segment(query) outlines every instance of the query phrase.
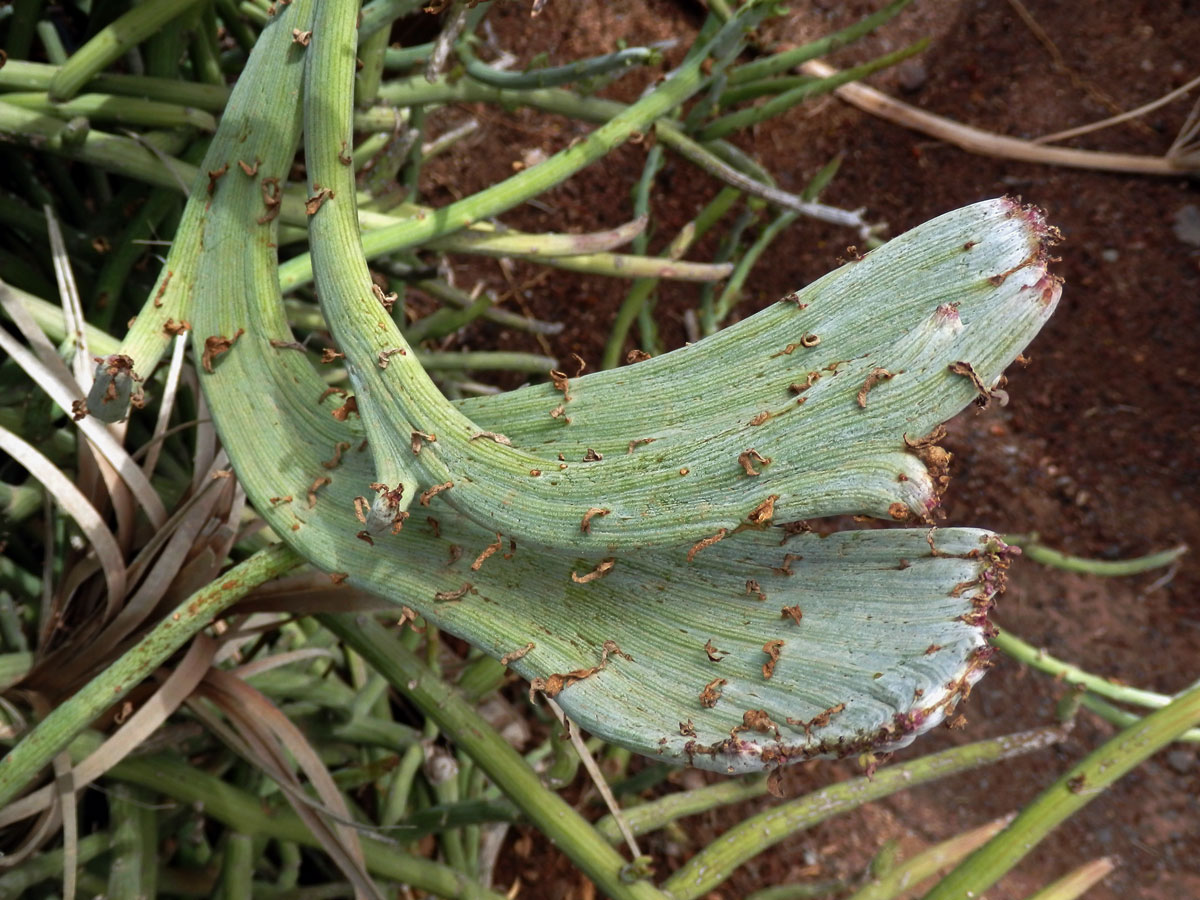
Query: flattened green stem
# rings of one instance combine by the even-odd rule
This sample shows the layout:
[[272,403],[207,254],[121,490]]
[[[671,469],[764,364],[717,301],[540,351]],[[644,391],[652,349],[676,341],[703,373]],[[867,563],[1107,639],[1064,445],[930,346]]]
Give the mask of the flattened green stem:
[[775,54],[732,68],[728,74],[728,84],[732,86],[770,77],[789,70],[811,59],[826,55],[859,39],[892,19],[913,0],[895,0],[877,12],[842,30],[794,49]]
[[[1063,738],[1066,732],[1059,728],[1043,728],[979,742],[926,756],[908,763],[887,767],[875,773],[872,779],[861,777],[827,787],[754,816],[725,832],[720,841],[698,852],[663,885],[663,889],[677,900],[693,900],[714,889],[728,878],[737,867],[797,831],[869,802],[917,785],[1049,747]],[[640,807],[629,812],[635,815]]]
[[863,78],[875,72],[896,64],[923,51],[928,44],[927,38],[863,64],[840,71],[835,75],[802,85],[785,92],[757,106],[728,114],[714,121],[699,132],[698,137],[700,141],[709,141],[725,137],[733,132],[768,120],[813,97],[828,93],[843,84]]
[[284,544],[275,544],[228,571],[213,583],[192,594],[137,644],[70,698],[55,708],[0,761],[0,807],[9,802],[61,751],[101,713],[125,696],[195,634],[207,626],[222,612],[257,586],[290,570],[301,562],[300,558]]
[[1027,900],[1076,900],[1111,873],[1116,866],[1109,857],[1101,857],[1087,863],[1027,898]]
[[1161,708],[1169,704],[1173,698],[1162,694],[1115,683],[1105,678],[1090,673],[1074,665],[1058,659],[1041,649],[1035,647],[1006,630],[1002,630],[992,638],[992,644],[1010,657],[1073,685],[1078,684],[1099,695],[1116,701],[1130,703],[1151,708]]
[[1020,547],[1024,555],[1038,563],[1074,573],[1110,577],[1120,577],[1139,574],[1172,564],[1188,551],[1187,545],[1181,544],[1169,549],[1135,558],[1119,560],[1101,560],[1075,556],[1055,550],[1039,542],[1037,535],[1004,536],[1007,544]]
[[1200,684],[1160,709],[1119,733],[1070,770],[1020,812],[1011,825],[964,861],[925,896],[925,900],[966,900],[979,896],[1022,860],[1041,840],[1062,822],[1101,794],[1107,787],[1195,725],[1200,722]]
[[[176,756],[163,754],[154,756],[128,757],[111,770],[110,777],[151,788],[182,803],[202,805],[206,815],[244,834],[291,842],[308,847],[319,847],[319,843],[292,809],[268,806],[257,796],[215,776],[189,765]],[[383,841],[365,834],[360,837],[368,871],[379,878],[407,883],[437,896],[467,900],[500,900],[501,895],[486,889],[444,865],[403,852],[393,841]]]
[[459,748],[470,755],[500,789],[521,809],[528,819],[607,894],[617,900],[662,899],[662,895],[645,881],[626,885],[620,874],[625,862],[573,808],[542,784],[538,775],[504,739],[479,716],[478,712],[445,682],[437,677],[382,626],[368,616],[320,615],[321,623],[357,652],[392,684],[393,688],[415,703]]
[[891,900],[906,893],[942,869],[954,864],[998,833],[1010,821],[1009,817],[991,822],[941,842],[888,869],[886,873],[874,879],[852,896],[848,900]]
[[476,57],[468,39],[458,43],[457,53],[468,75],[485,84],[502,89],[519,90],[558,86],[642,65],[651,65],[661,58],[661,49],[656,47],[642,47],[628,48],[612,53],[581,60],[562,66],[534,69],[521,72],[501,71],[485,64]]
[[148,0],[119,17],[96,34],[65,63],[51,81],[48,94],[56,101],[69,100],[94,76],[130,49],[136,46],[168,22],[188,12],[200,0]]
[[211,113],[181,105],[137,98],[100,94],[81,94],[66,102],[53,102],[47,94],[22,92],[0,94],[0,101],[56,117],[65,121],[77,116],[83,116],[94,122],[109,122],[158,128],[192,127],[209,132],[216,131],[216,119]]

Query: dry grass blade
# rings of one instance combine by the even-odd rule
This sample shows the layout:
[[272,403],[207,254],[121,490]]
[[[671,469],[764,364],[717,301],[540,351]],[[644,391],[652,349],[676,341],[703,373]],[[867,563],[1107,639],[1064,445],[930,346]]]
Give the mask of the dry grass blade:
[[334,656],[330,650],[323,648],[304,648],[270,655],[239,666],[231,670],[231,674],[240,679],[244,680],[270,670],[301,661],[319,659],[330,659]]
[[[1111,127],[1147,114],[1185,95],[1200,85],[1200,76],[1152,101],[1135,108],[1101,120],[1032,139],[1031,143],[1038,144],[1056,143],[1074,137]],[[1169,149],[1167,156],[1173,156]]]
[[[98,655],[106,654],[147,619],[178,577],[185,562],[195,552],[198,542],[212,521],[214,509],[221,500],[221,489],[230,483],[215,477],[217,469],[210,472],[204,487],[185,507],[182,515],[177,512],[155,538],[166,537],[164,547],[128,602],[105,629],[89,646],[89,654]],[[141,577],[143,561],[151,557],[143,550],[135,564],[129,567],[129,578],[134,582]],[[223,465],[222,459],[218,459],[213,466]]]
[[[1175,176],[1200,169],[1200,160],[1193,159],[1191,152],[1180,154],[1175,146],[1164,156],[1116,153],[1044,146],[1034,142],[991,133],[919,109],[862,84],[855,82],[836,88],[834,92],[837,96],[864,111],[899,125],[921,132],[972,153],[1020,161],[1143,175]],[[821,61],[812,60],[800,67],[805,74],[828,78],[839,70]]]
[[[101,422],[89,416],[79,420],[78,426],[89,441],[116,470],[145,512],[152,525],[160,528],[167,519],[166,510],[157,493],[135,462]],[[73,380],[67,382],[39,360],[24,346],[17,341],[4,329],[0,329],[0,348],[9,354],[34,382],[38,385],[64,410],[69,410],[83,398]]]
[[[104,743],[73,769],[71,777],[73,791],[78,791],[104,774],[138,747],[166,721],[193,691],[207,672],[217,645],[213,640],[202,634],[196,637],[179,663],[158,688]],[[54,787],[49,785],[32,792],[0,810],[0,829],[51,807]]]
[[125,594],[127,586],[125,563],[119,544],[99,514],[89,501],[57,467],[34,447],[12,432],[0,426],[0,449],[26,468],[34,478],[46,488],[47,494],[55,500],[79,526],[94,550],[102,568],[107,586],[106,617],[114,613]]
[[46,204],[43,208],[47,221],[47,226],[54,268],[67,330],[74,344],[73,369],[76,381],[85,393],[90,388],[92,380],[89,349],[86,334],[86,324],[78,290],[61,230],[52,207]]
[[78,849],[78,822],[76,796],[72,786],[71,771],[71,759],[69,753],[63,752],[56,755],[53,762],[55,775],[54,788],[62,819],[63,847],[63,900],[74,900],[77,885]]
[[162,448],[162,442],[167,430],[182,373],[188,341],[185,333],[181,333],[176,338],[152,439],[147,444],[147,451],[142,467],[148,478],[153,472]]
[[[366,871],[360,843],[344,798],[325,766],[299,729],[259,691],[227,672],[211,668],[206,678],[207,695],[235,724],[251,755],[251,761],[276,781],[293,807],[335,862],[355,887],[356,895],[382,900],[382,896]],[[284,751],[293,758],[312,784],[324,806],[320,806],[307,797],[289,765]],[[326,816],[336,821],[331,826]]]

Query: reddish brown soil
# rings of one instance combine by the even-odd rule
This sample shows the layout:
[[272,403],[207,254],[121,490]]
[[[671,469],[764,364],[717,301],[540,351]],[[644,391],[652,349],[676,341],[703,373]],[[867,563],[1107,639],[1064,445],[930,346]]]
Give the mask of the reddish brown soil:
[[[1065,235],[1058,272],[1067,280],[1059,312],[1029,350],[1032,365],[1010,372],[1010,406],[959,416],[950,426],[955,480],[946,501],[950,524],[981,525],[1008,533],[1039,531],[1047,542],[1068,552],[1105,558],[1134,556],[1183,542],[1200,547],[1200,421],[1194,361],[1200,348],[1200,254],[1173,234],[1173,217],[1198,195],[1186,178],[1149,178],[1014,163],[966,154],[829,100],[812,103],[740,138],[789,189],[798,190],[830,157],[844,155],[842,171],[822,199],[848,208],[864,206],[896,234],[944,211],[987,197],[1014,192],[1044,208]],[[842,65],[928,34],[933,42],[921,59],[874,82],[915,105],[998,133],[1030,137],[1105,117],[1155,98],[1194,76],[1200,9],[1186,2],[1069,4],[1024,0],[1032,15],[1057,46],[1065,72],[1005,0],[924,0],[870,41],[831,60]],[[1190,556],[1174,571],[1106,582],[1017,563],[997,617],[1001,626],[1099,674],[1170,693],[1200,676],[1200,577]],[[1195,745],[1180,744],[1150,760],[1050,836],[988,897],[1017,899],[1090,859],[1112,855],[1119,868],[1089,895],[1097,900],[1200,897],[1200,766]],[[906,853],[1017,809],[1115,730],[1084,712],[1070,741],[1010,765],[920,788],[792,838],[741,871],[713,897],[734,898],[766,885],[854,874],[886,839],[899,838]],[[500,6],[490,14],[501,44],[526,59],[545,51],[553,62],[609,50],[618,36],[632,44],[693,33],[702,11],[696,4],[666,0],[576,3],[550,0],[545,15],[531,22],[523,3]],[[498,180],[530,149],[558,150],[588,127],[538,113],[489,109],[479,138],[439,162],[424,189],[438,203]],[[522,302],[533,314],[567,323],[548,348],[562,358],[575,351],[596,366],[625,284],[517,265],[510,282],[528,289]],[[548,206],[517,209],[505,220],[531,230],[592,230],[630,219],[630,188],[641,173],[646,147],[627,145],[542,199]],[[1050,721],[1062,687],[1003,659],[967,705],[968,728],[924,737],[905,757]],[[829,270],[855,236],[803,220],[778,240],[750,279],[742,312],[750,312]],[[687,164],[672,158],[655,186],[654,207],[660,246],[717,188]],[[1151,154],[1165,152],[1188,110],[1186,101],[1158,110],[1140,121],[1075,140],[1074,146]],[[772,27],[767,38],[793,44],[826,32],[882,4],[815,0]],[[661,835],[646,842],[667,870],[744,815],[777,801],[766,800],[684,822],[690,843]],[[587,896],[576,874],[535,852],[535,862],[514,863],[508,872],[542,873],[522,896]],[[658,319],[670,346],[682,343],[681,311],[696,303],[696,287],[678,284],[663,290]],[[793,795],[856,773],[850,764],[817,762],[789,775]],[[540,349],[532,337],[483,327],[466,334],[466,345]],[[482,277],[501,291],[507,284],[495,264],[460,260],[455,269],[461,285]],[[633,74],[609,93],[631,100],[646,82]],[[715,245],[707,240],[690,258],[707,258]]]

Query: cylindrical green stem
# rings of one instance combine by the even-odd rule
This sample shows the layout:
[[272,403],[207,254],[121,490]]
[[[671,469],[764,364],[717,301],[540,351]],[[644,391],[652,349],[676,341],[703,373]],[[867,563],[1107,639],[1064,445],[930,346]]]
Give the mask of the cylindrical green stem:
[[1100,560],[1075,556],[1058,551],[1039,543],[1036,536],[1006,536],[1005,541],[1011,545],[1020,547],[1024,556],[1038,563],[1078,574],[1117,577],[1139,574],[1172,564],[1188,551],[1187,545],[1181,544],[1166,550],[1134,558],[1118,560]]
[[322,615],[320,621],[389,680],[393,687],[411,701],[481,767],[548,839],[561,849],[604,892],[614,898],[661,898],[661,894],[645,882],[626,884],[619,877],[624,861],[573,808],[542,784],[538,776],[518,753],[464,700],[445,682],[437,678],[378,623],[366,616]]
[[863,777],[833,785],[753,816],[725,832],[720,841],[701,850],[674,874],[662,887],[677,900],[692,900],[705,894],[726,880],[736,867],[797,831],[874,800],[923,783],[998,762],[1052,745],[1062,739],[1064,732],[1058,728],[1044,728],[967,745],[880,770],[870,779]]
[[69,100],[96,74],[169,21],[185,13],[200,0],[147,0],[119,17],[96,34],[68,60],[54,77],[48,89],[52,99],[59,101]]
[[1065,774],[1022,811],[1010,826],[965,860],[927,895],[925,900],[965,900],[980,896],[1030,852],[1050,831],[1101,794],[1106,788],[1157,751],[1200,722],[1200,684],[1112,738]]
[[259,585],[293,568],[301,562],[300,558],[284,544],[275,544],[228,571],[215,582],[192,594],[138,643],[73,696],[55,708],[0,761],[0,807],[12,800],[25,785],[101,713],[125,696],[157,667],[225,609]]

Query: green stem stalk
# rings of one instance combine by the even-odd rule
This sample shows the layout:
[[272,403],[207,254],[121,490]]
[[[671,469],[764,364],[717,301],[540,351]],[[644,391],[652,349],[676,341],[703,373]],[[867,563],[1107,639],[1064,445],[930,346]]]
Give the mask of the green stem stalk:
[[1065,732],[1059,728],[1043,728],[966,745],[880,770],[870,779],[863,777],[830,786],[753,816],[725,832],[720,841],[698,852],[663,885],[663,889],[678,900],[695,900],[723,883],[738,866],[794,833],[869,802],[927,782],[995,763],[1050,746],[1063,738]]
[[169,657],[231,605],[259,585],[292,569],[302,560],[284,544],[275,544],[228,571],[215,582],[192,594],[137,644],[70,698],[55,708],[0,761],[0,807],[12,800],[42,769],[100,714],[124,697]]
[[1066,773],[1021,812],[1011,825],[964,861],[925,896],[925,900],[967,900],[981,895],[1017,864],[1051,831],[1102,793],[1110,785],[1200,721],[1200,684],[1176,698],[1167,706],[1151,714],[1115,736]]
[[521,810],[533,825],[573,860],[582,871],[595,881],[601,891],[618,900],[661,900],[662,895],[646,882],[624,883],[620,874],[625,862],[573,808],[546,787],[521,756],[472,707],[445,682],[437,677],[378,623],[366,616],[336,615],[319,615],[320,622],[360,655],[413,703],[465,752]]

